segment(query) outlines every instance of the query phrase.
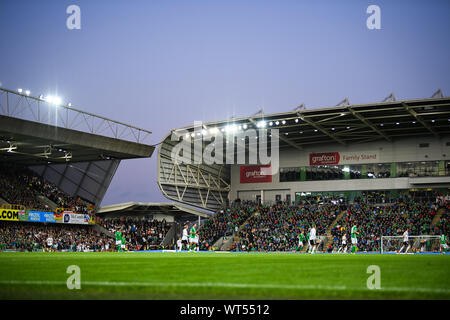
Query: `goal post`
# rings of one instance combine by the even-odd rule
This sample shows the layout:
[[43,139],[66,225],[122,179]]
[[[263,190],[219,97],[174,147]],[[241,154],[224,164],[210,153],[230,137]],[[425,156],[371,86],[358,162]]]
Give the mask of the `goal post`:
[[[410,247],[408,253],[440,253],[440,236],[436,235],[420,235],[418,236],[408,236],[409,240],[408,243]],[[393,253],[397,253],[403,246],[403,236],[382,236],[380,248],[381,254]],[[403,252],[407,249],[405,248]]]

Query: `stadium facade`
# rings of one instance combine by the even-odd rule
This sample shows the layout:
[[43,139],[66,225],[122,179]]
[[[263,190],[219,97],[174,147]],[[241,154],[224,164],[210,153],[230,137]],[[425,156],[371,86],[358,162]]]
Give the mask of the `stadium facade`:
[[[293,203],[313,199],[333,198],[348,202],[361,198],[367,199],[375,198],[381,202],[388,202],[390,198],[396,198],[406,191],[419,199],[426,198],[428,194],[447,193],[450,186],[450,99],[439,92],[428,99],[396,101],[393,95],[381,103],[350,105],[347,98],[336,107],[307,109],[302,106],[288,112],[273,114],[259,113],[253,116],[201,124],[199,131],[196,125],[172,130],[165,138],[158,151],[158,186],[168,199],[211,210],[216,210],[237,200],[273,203],[278,201]],[[178,142],[185,139],[193,144],[201,138],[204,148],[214,140],[210,132],[223,132],[227,140],[235,145],[234,163],[196,163],[180,163],[173,160],[172,154]],[[279,169],[271,174],[265,165],[258,164],[249,165],[250,151],[253,140],[245,135],[245,130],[263,128],[268,129],[278,129],[279,143]],[[243,133],[243,137],[226,134],[230,126]],[[246,162],[238,163],[239,152],[246,152]],[[191,156],[195,160],[194,150]]]

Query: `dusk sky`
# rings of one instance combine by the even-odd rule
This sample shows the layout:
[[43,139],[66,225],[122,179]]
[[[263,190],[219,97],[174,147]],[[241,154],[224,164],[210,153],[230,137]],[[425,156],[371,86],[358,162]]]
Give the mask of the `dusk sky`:
[[[77,108],[153,131],[148,143],[156,144],[173,128],[190,125],[197,121],[212,121],[250,115],[263,108],[265,113],[288,111],[303,103],[309,108],[334,106],[347,96],[351,103],[380,102],[393,91],[397,99],[429,98],[440,87],[445,95],[450,95],[450,1],[376,0],[371,1],[229,0],[152,0],[138,1],[62,0],[44,1],[0,0],[0,82],[2,87],[16,90],[20,88],[28,89],[35,95],[50,93],[57,94]],[[123,160],[101,205],[132,201],[166,201],[156,183],[157,149],[151,159]],[[73,3],[81,8],[81,30],[68,30],[66,8]],[[381,30],[369,30],[366,25],[368,5],[378,5],[381,10]]]

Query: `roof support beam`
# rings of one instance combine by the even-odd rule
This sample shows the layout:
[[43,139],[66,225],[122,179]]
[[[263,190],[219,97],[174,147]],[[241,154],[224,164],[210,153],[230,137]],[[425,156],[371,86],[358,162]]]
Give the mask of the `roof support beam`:
[[439,134],[435,131],[421,118],[419,114],[415,113],[417,112],[415,111],[406,104],[404,103],[402,103],[403,107],[420,123],[429,131],[435,136],[435,137],[440,138]]
[[303,115],[299,114],[298,113],[299,118],[303,121],[307,123],[311,126],[315,128],[339,143],[343,145],[346,145],[346,142],[337,137],[333,134],[329,132],[323,127],[319,124],[315,123],[312,121],[304,117]]
[[350,107],[346,108],[351,112],[353,116],[357,118],[372,129],[374,131],[390,142],[392,141],[387,135],[378,129],[370,122],[361,115],[354,110]]

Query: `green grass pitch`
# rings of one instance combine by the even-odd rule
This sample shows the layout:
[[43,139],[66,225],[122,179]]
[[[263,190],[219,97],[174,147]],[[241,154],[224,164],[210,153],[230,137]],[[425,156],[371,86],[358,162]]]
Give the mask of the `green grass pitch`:
[[[202,299],[372,299],[450,299],[450,255],[368,255],[362,254],[350,255],[318,254],[312,255],[288,253],[7,253],[0,253],[0,299]],[[66,283],[69,276],[66,271],[70,264],[79,266],[81,273],[81,289],[68,290]],[[366,283],[371,274],[366,272],[369,265],[379,265],[381,289],[368,289]]]

